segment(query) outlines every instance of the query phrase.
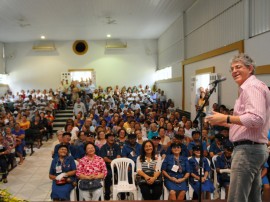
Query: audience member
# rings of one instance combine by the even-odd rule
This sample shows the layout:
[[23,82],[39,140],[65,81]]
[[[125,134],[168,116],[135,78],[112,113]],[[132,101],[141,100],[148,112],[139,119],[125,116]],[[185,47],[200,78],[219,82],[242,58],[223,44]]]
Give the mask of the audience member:
[[57,152],[58,154],[52,161],[49,174],[49,177],[52,181],[52,187],[51,198],[55,201],[69,201],[70,199],[70,194],[72,189],[74,189],[73,183],[75,179],[76,167],[76,165],[73,157],[69,155],[69,150],[67,145],[60,145],[58,148]]
[[153,144],[149,139],[142,144],[141,150],[141,154],[142,155],[138,156],[136,166],[137,164],[137,172],[139,176],[141,176],[144,181],[138,182],[142,196],[144,200],[159,200],[162,193],[162,189],[163,183],[160,179],[158,181],[158,179],[161,174],[161,158],[156,159],[155,155],[154,146]]
[[[95,145],[92,143],[86,143],[84,147],[85,147],[85,152],[86,154],[79,162],[76,173],[77,177],[81,180],[87,179],[90,180],[103,179],[105,178],[107,174],[107,170],[106,165],[103,159],[95,154]],[[102,187],[94,190],[91,190],[87,191],[79,189],[80,194],[85,201],[93,200],[94,201],[98,201],[101,196],[103,193],[103,189]],[[79,183],[80,185],[80,180]]]
[[230,182],[230,178],[231,166],[232,158],[233,146],[229,145],[225,145],[224,150],[224,152],[219,156],[216,159],[215,167],[216,167],[218,181],[220,186],[225,188],[225,194],[226,194],[225,198],[227,199],[229,187]]
[[[199,184],[200,178],[200,155],[201,147],[200,145],[196,145],[193,149],[193,153],[191,158],[189,160],[191,172],[190,175],[190,184],[194,190],[194,191],[198,196],[199,192],[199,188],[200,182]],[[202,183],[202,198],[204,198],[204,192],[206,192],[206,199],[210,199],[210,193],[213,193],[214,189],[215,189],[212,182],[209,178],[209,172],[211,171],[210,166],[206,157],[203,158],[201,175],[202,177],[201,181]]]
[[[165,179],[164,182],[165,186],[169,191],[169,196],[168,200],[184,200],[185,194],[188,189],[187,184],[187,179],[189,178],[190,172],[190,168],[189,163],[187,158],[180,155],[181,151],[181,145],[178,143],[172,143],[171,145],[172,151],[172,155],[167,155],[162,164],[161,170]],[[168,199],[163,199],[166,200]]]
[[8,163],[7,156],[10,152],[9,148],[8,143],[4,138],[2,134],[0,132],[0,167],[2,175],[2,181],[3,183],[7,183],[8,181],[7,182],[8,168]]
[[111,161],[117,158],[120,158],[121,156],[121,150],[119,145],[115,143],[115,141],[114,134],[110,133],[106,135],[107,140],[106,144],[101,147],[100,151],[100,155],[104,160],[106,164],[107,172],[108,170],[107,175],[105,179],[105,200],[109,200],[110,198],[110,188],[112,184],[112,172],[115,172],[111,170]]

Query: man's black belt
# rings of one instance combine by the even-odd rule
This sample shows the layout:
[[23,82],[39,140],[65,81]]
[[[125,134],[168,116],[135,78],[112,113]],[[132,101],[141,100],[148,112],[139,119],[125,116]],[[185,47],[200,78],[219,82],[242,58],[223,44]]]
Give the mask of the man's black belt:
[[262,145],[266,143],[260,143],[248,140],[243,140],[245,141],[238,141],[233,143],[234,147],[241,145]]

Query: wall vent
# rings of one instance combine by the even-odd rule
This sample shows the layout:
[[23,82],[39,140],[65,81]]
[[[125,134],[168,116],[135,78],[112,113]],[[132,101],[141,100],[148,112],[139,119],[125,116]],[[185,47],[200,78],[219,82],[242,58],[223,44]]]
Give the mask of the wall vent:
[[32,50],[37,51],[55,51],[56,49],[56,48],[53,42],[49,41],[38,41],[40,42],[35,42],[32,48]]
[[118,40],[114,39],[116,40],[108,40],[107,39],[105,48],[108,49],[123,49],[127,48],[127,42],[123,42],[123,41],[116,39]]

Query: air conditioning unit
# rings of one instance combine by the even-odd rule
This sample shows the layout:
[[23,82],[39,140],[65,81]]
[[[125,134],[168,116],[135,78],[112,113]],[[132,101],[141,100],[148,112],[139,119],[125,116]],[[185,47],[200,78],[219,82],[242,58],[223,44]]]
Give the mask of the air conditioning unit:
[[122,49],[127,48],[127,42],[124,42],[118,39],[113,39],[115,40],[108,40],[107,39],[105,48],[108,49]]
[[55,51],[56,49],[54,43],[51,41],[38,41],[40,42],[35,42],[32,48],[32,50],[37,51]]

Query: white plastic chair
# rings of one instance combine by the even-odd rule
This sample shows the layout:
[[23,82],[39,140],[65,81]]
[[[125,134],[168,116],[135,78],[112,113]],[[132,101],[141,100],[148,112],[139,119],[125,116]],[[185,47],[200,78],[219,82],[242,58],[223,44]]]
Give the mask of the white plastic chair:
[[76,188],[72,189],[72,190],[70,194],[70,201],[77,201],[77,199]]
[[[100,197],[101,201],[104,201],[104,180],[101,180],[102,189],[102,193]],[[81,193],[80,194],[80,189],[78,189],[79,191],[79,201],[83,201],[83,197]],[[75,192],[74,194],[75,198],[76,199],[77,194],[76,196],[76,189],[73,189],[71,193],[71,195],[74,190]],[[76,200],[75,200],[74,201],[78,201]],[[72,201],[74,200],[70,200]]]
[[[217,178],[216,163],[215,165],[218,155],[214,155],[212,158],[212,162],[214,167],[214,186],[217,190],[219,186],[218,180],[217,182]],[[220,199],[225,199],[225,194],[226,196],[225,189],[224,187],[221,187],[220,190],[218,190],[220,193]]]
[[[137,197],[137,189],[135,183],[135,177],[134,179],[135,173],[134,171],[135,167],[135,162],[128,158],[116,158],[118,159],[114,159],[111,163],[111,170],[114,171],[115,166],[117,170],[117,183],[116,185],[115,179],[114,172],[112,172],[112,179],[113,183],[112,186],[113,196],[113,200],[117,200],[117,197],[118,193],[123,192],[128,192],[133,193],[134,199],[134,200],[138,200]],[[131,175],[132,179],[132,183],[130,184],[129,185],[128,178],[128,172],[129,168],[130,164],[132,166],[130,167],[132,172]]]

